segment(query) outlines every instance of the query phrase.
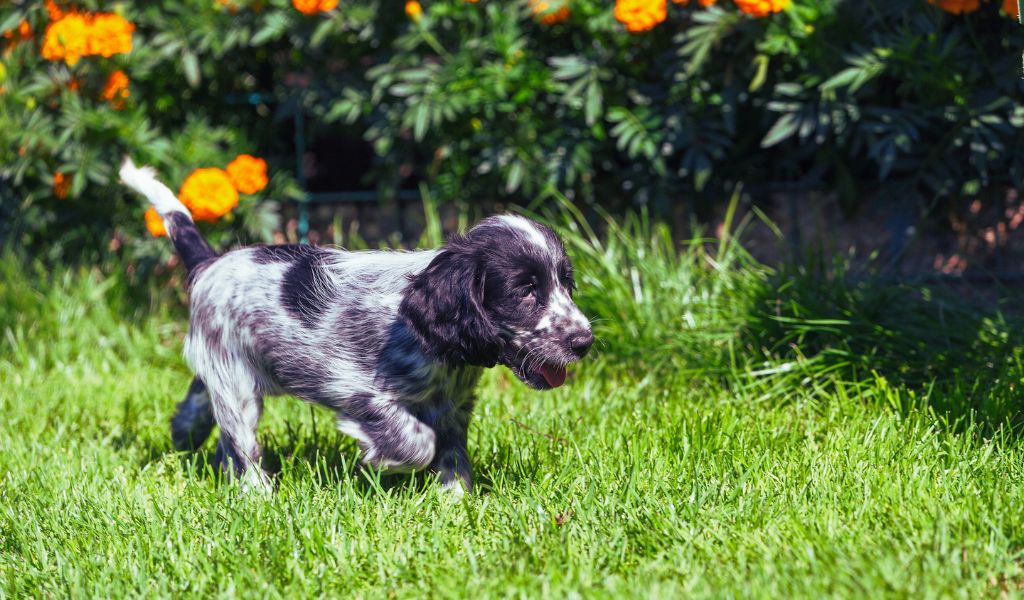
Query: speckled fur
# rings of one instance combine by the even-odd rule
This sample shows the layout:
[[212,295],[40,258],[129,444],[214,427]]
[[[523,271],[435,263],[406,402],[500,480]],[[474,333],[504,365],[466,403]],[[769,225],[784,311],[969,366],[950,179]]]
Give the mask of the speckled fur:
[[444,487],[459,495],[472,489],[472,471],[466,446],[476,384],[484,368],[503,363],[531,387],[547,388],[543,365],[560,369],[585,354],[593,339],[589,323],[572,301],[572,271],[560,241],[550,229],[519,216],[491,217],[439,250],[412,252],[356,252],[304,246],[249,247],[214,257],[184,211],[176,207],[149,170],[124,171],[123,180],[148,197],[154,196],[179,253],[190,257],[190,323],[184,355],[197,376],[171,423],[176,447],[197,448],[216,423],[220,428],[217,457],[224,468],[250,487],[268,489],[271,481],[261,468],[256,432],[265,395],[291,394],[333,410],[340,430],[358,441],[364,462],[382,470],[433,470]]

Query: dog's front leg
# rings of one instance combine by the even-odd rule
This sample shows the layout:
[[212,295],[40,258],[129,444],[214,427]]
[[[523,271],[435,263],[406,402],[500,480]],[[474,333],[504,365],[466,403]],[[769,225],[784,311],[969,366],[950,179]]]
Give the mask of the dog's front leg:
[[436,435],[436,453],[429,469],[436,473],[443,490],[458,498],[472,492],[473,472],[467,449],[467,435],[472,406],[472,401],[459,405],[449,403],[442,409],[431,411],[423,417],[434,428]]
[[344,433],[356,439],[363,453],[362,459],[364,463],[381,470],[404,472],[422,470],[431,464],[435,457],[436,435],[434,430],[411,413],[405,405],[389,397],[365,393],[355,395],[347,399],[338,413],[338,427]]

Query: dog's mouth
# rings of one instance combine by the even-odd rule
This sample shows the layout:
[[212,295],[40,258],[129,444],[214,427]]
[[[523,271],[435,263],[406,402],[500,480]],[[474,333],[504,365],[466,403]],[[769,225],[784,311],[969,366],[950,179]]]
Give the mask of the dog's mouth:
[[509,365],[514,374],[522,381],[531,387],[543,390],[557,388],[565,383],[567,376],[567,366],[558,362],[544,362],[530,362],[529,364]]
[[539,372],[547,384],[552,388],[556,388],[564,384],[567,376],[567,371],[565,366],[548,364],[542,364],[532,372],[534,375]]

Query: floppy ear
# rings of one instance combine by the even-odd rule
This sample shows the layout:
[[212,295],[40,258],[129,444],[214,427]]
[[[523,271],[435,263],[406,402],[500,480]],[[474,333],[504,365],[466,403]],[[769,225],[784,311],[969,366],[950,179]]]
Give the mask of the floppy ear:
[[485,273],[481,259],[468,249],[453,248],[457,242],[444,250],[420,273],[413,277],[399,309],[399,315],[417,336],[426,354],[449,363],[493,367],[497,362],[503,343],[498,331],[485,312],[483,306],[484,282]]

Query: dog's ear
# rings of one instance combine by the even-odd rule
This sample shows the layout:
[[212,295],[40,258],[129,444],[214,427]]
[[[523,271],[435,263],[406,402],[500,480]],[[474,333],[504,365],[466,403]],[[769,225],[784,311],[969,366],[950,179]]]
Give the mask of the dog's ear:
[[453,364],[467,364],[489,367],[495,366],[502,349],[503,341],[497,328],[491,321],[484,308],[484,286],[486,274],[482,256],[456,241],[452,242],[420,273],[413,277],[400,306],[399,315],[417,336],[427,354],[437,359]]

